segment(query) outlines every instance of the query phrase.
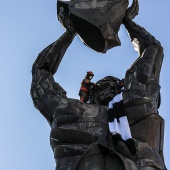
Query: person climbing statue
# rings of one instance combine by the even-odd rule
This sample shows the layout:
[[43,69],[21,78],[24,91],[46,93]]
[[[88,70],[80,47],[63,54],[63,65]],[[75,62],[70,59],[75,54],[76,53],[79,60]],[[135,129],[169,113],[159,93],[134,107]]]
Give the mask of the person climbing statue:
[[96,86],[96,83],[91,82],[91,78],[92,79],[94,75],[92,71],[88,71],[84,79],[82,80],[80,89],[79,93],[80,99],[80,101],[85,102],[85,103],[88,102],[90,94],[90,92],[92,88],[92,87]]

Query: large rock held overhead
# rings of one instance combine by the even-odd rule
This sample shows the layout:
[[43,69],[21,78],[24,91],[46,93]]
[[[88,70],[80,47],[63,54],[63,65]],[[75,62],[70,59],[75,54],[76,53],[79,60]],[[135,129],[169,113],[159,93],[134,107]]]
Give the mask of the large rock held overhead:
[[59,14],[60,8],[61,7],[63,7],[65,11],[68,15],[72,22],[77,32],[80,36],[84,43],[95,51],[104,53],[108,50],[112,48],[121,44],[118,36],[118,32],[126,11],[128,4],[128,0],[87,0],[89,1],[82,0],[62,1],[58,0],[57,7],[57,14]]

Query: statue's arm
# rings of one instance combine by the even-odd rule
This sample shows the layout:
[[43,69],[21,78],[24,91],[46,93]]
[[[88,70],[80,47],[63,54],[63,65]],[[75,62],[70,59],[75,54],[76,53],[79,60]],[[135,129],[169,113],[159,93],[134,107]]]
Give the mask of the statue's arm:
[[[138,105],[143,109],[139,110],[144,113],[150,113],[148,112],[157,113],[157,108],[159,107],[160,95],[160,87],[159,82],[160,72],[162,64],[164,54],[163,53],[163,48],[158,40],[142,27],[134,22],[126,15],[124,19],[124,24],[128,32],[132,42],[133,43],[135,39],[136,44],[135,45],[139,46],[139,56],[137,59],[127,71],[125,76],[124,87],[124,103],[126,108],[130,108],[131,106],[131,114],[133,109],[133,107],[138,107]],[[149,103],[145,107],[143,105],[147,103]]]
[[140,53],[141,55],[150,43],[151,45],[151,43],[156,45],[160,43],[156,40],[154,36],[153,36],[147,31],[142,27],[130,19],[126,16],[125,17],[123,23],[125,26],[128,32],[132,42],[133,42],[134,39],[137,39],[139,42],[140,49]]
[[159,41],[154,38],[156,37],[153,36],[147,31],[142,27],[134,22],[127,16],[125,16],[123,23],[125,26],[128,32],[131,39],[132,43],[138,46],[139,46],[138,52],[139,54],[139,58],[134,62],[132,66],[135,65],[137,66],[137,74],[139,82],[143,84],[147,84],[152,79],[159,79],[159,76],[163,58],[163,49]]
[[57,70],[60,63],[67,49],[71,43],[75,35],[75,33],[73,32],[66,31],[60,38],[51,44],[42,51],[38,56],[33,65],[32,72],[33,72],[37,69],[43,69],[54,75]]
[[75,35],[75,32],[69,31],[67,30],[60,38],[50,45],[43,50],[38,56],[32,67],[32,78],[31,95],[35,106],[43,115],[47,120],[50,124],[54,113],[55,108],[59,106],[66,97],[66,93],[59,84],[55,82],[53,76],[57,70],[60,63],[67,49],[71,43]]

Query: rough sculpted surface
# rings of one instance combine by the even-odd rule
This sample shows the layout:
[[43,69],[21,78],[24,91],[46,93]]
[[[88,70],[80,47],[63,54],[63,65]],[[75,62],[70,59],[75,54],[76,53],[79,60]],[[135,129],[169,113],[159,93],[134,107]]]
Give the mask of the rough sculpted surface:
[[62,1],[58,0],[58,13],[59,15],[60,7],[64,7],[70,18],[76,30],[83,40],[85,44],[96,51],[105,53],[107,50],[119,45],[120,45],[120,41],[118,36],[118,32],[121,24],[123,20],[128,4],[128,0],[78,0],[66,1]]
[[[50,141],[56,162],[56,170],[167,170],[164,163],[163,152],[164,126],[164,121],[158,113],[158,109],[160,104],[160,90],[159,79],[163,58],[163,49],[159,41],[157,40],[148,32],[142,27],[132,21],[138,10],[137,0],[134,0],[133,5],[122,16],[118,22],[124,24],[129,34],[132,41],[137,43],[139,47],[139,57],[126,72],[124,80],[124,89],[123,98],[124,108],[127,115],[131,130],[132,136],[135,142],[137,153],[132,156],[127,147],[121,140],[116,145],[112,139],[112,135],[109,131],[108,122],[108,111],[105,105],[114,95],[113,91],[114,87],[114,77],[109,76],[99,81],[100,87],[96,89],[91,97],[90,103],[85,103],[75,99],[67,98],[65,90],[54,80],[53,76],[56,72],[61,61],[67,49],[72,42],[76,34],[72,25],[67,27],[70,23],[65,24],[67,31],[57,40],[42,51],[38,56],[33,66],[32,75],[33,76],[31,90],[31,95],[35,106],[47,120],[51,128]],[[79,10],[76,13],[76,9],[82,8],[86,10],[93,8],[92,1],[71,1],[70,9],[72,14],[79,16],[90,22],[94,18],[83,18],[84,17]],[[127,1],[112,1],[112,3],[122,3],[127,7]],[[101,5],[102,9],[106,1],[99,1],[97,8]],[[113,47],[113,43],[110,47],[103,46],[103,50]],[[107,35],[104,39],[106,40],[111,35]],[[72,24],[76,27],[76,22]]]

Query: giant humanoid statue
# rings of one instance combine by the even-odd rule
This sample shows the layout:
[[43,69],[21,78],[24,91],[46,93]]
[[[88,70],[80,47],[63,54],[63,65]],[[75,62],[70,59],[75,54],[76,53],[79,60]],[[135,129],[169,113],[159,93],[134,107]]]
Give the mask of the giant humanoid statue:
[[110,76],[106,77],[98,82],[101,86],[94,90],[90,103],[84,103],[75,99],[67,98],[65,90],[59,84],[55,82],[53,76],[56,72],[65,52],[71,43],[76,34],[75,29],[67,19],[63,23],[67,29],[65,33],[57,40],[46,48],[40,53],[33,66],[32,73],[33,77],[31,89],[31,94],[35,107],[39,110],[49,123],[51,127],[50,141],[56,162],[56,170],[157,170],[166,170],[163,157],[163,146],[164,120],[158,114],[157,110],[159,106],[160,96],[159,76],[163,58],[163,49],[160,43],[149,33],[143,28],[132,21],[132,16],[127,11],[123,21],[133,43],[139,47],[139,56],[126,73],[124,81],[125,81],[123,99],[124,106],[129,122],[131,128],[132,136],[135,142],[137,151],[136,155],[131,155],[125,144],[120,141],[117,145],[115,145],[108,127],[108,111],[106,105],[120,90],[115,78]]
[[57,12],[60,13],[61,7],[64,9],[65,13],[71,20],[77,32],[85,44],[91,48],[98,52],[106,52],[107,50],[112,48],[121,44],[120,39],[119,41],[118,33],[119,29],[124,17],[128,4],[128,0],[72,0],[68,1],[62,0],[58,0],[57,8],[58,8]]

